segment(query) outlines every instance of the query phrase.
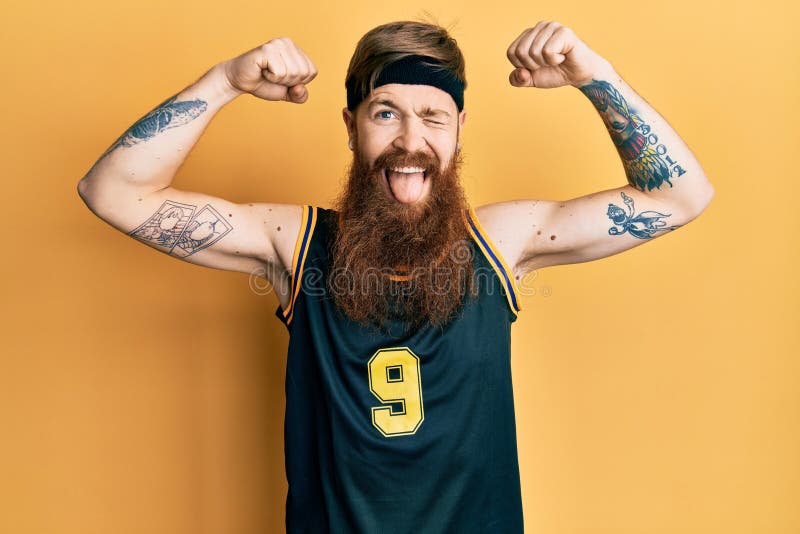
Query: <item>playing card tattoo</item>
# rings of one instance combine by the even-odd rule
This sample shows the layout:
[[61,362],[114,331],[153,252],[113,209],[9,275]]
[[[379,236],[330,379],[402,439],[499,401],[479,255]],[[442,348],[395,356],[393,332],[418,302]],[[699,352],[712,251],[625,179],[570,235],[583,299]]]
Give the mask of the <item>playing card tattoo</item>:
[[183,258],[212,245],[230,232],[234,228],[214,209],[208,204],[196,212],[196,206],[167,200],[160,207],[153,215],[128,235],[140,240],[146,242],[168,254]]

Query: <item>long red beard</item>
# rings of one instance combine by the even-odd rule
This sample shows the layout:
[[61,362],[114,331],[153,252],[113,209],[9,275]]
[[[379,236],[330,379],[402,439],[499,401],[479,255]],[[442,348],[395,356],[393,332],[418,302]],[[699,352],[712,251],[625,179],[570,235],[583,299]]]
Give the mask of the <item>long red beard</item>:
[[[446,169],[440,172],[440,163],[423,153],[409,154],[399,150],[381,155],[371,169],[356,150],[349,171],[348,183],[334,205],[339,215],[338,233],[334,243],[332,268],[328,280],[328,287],[340,309],[353,320],[366,326],[385,327],[390,320],[399,321],[409,328],[416,328],[425,324],[442,325],[456,317],[466,293],[474,294],[472,255],[465,219],[467,201],[459,180],[459,172],[462,162],[461,156],[456,154]],[[410,205],[403,204],[387,195],[380,182],[386,180],[382,169],[397,166],[418,166],[427,169],[427,179],[432,180],[430,194],[424,199]]]

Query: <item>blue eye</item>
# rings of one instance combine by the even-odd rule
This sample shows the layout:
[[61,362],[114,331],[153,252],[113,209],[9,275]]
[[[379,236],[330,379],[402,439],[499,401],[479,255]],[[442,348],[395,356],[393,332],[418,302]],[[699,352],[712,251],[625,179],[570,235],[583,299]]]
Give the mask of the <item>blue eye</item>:
[[386,114],[390,114],[390,116],[393,112],[386,110],[382,110],[384,111],[380,111],[375,115],[377,116],[381,116],[382,119],[383,118],[388,119],[392,117],[386,117],[381,115]]

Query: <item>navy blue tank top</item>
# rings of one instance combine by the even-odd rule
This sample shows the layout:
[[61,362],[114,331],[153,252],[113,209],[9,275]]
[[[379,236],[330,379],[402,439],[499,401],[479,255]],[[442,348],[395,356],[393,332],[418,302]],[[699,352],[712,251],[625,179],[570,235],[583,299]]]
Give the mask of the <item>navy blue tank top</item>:
[[465,299],[460,315],[443,328],[421,328],[397,338],[357,324],[338,310],[326,287],[332,243],[337,229],[338,212],[306,204],[293,258],[291,299],[285,310],[280,305],[275,313],[290,332],[286,377],[285,447],[287,480],[286,527],[290,534],[342,533],[419,534],[522,533],[523,523],[510,358],[510,330],[520,308],[518,290],[512,274],[482,228],[472,208],[464,216],[472,239],[470,243],[478,297]]

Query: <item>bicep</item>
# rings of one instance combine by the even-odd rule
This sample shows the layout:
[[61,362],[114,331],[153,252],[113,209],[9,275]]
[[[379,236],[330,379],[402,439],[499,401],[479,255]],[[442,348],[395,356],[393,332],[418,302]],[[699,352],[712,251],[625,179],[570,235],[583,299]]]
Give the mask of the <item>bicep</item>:
[[663,203],[627,185],[560,202],[540,201],[534,216],[541,231],[532,233],[527,240],[520,259],[526,271],[554,265],[586,262],[614,255],[653,240],[680,227],[693,218],[680,205]]
[[291,253],[283,250],[294,241],[287,236],[299,228],[300,206],[258,203],[239,204],[205,194],[179,190],[172,186],[155,192],[143,192],[130,188],[124,188],[103,194],[94,204],[94,212],[112,226],[129,236],[163,253],[187,262],[218,269],[259,274],[273,282],[271,273],[280,271],[291,258]]

